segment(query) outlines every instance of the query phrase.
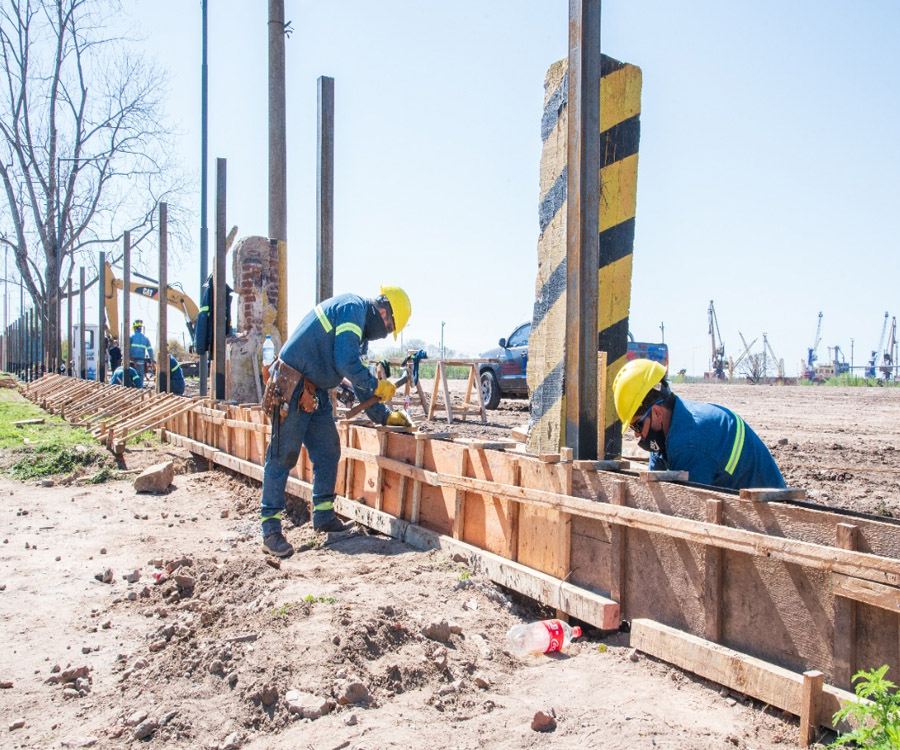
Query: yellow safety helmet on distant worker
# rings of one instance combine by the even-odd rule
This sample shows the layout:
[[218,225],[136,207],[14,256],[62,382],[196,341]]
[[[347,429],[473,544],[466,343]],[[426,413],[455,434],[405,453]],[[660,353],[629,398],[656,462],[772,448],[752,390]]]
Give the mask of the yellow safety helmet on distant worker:
[[380,286],[380,295],[384,296],[390,305],[394,324],[393,334],[396,341],[397,335],[406,325],[411,314],[411,306],[409,298],[405,292],[400,288],[395,286]]
[[613,393],[617,413],[622,423],[623,434],[627,431],[638,410],[652,390],[660,390],[658,386],[666,375],[667,370],[662,364],[648,359],[634,359],[629,361],[620,369],[615,378],[613,386]]
[[135,319],[132,325],[132,329],[133,333],[137,328],[142,328],[143,326],[143,321],[140,319]]

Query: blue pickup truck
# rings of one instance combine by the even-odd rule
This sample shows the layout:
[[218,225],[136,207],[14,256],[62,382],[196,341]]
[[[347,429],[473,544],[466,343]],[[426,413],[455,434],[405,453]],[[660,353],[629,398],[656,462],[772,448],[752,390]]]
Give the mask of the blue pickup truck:
[[[526,377],[528,354],[528,345],[531,329],[531,323],[527,322],[516,327],[509,337],[500,339],[497,347],[480,354],[482,358],[497,359],[499,363],[483,363],[479,366],[480,382],[486,409],[496,409],[501,398],[528,397]],[[645,358],[659,362],[668,368],[668,346],[663,343],[636,342],[629,331],[627,349],[627,359]]]

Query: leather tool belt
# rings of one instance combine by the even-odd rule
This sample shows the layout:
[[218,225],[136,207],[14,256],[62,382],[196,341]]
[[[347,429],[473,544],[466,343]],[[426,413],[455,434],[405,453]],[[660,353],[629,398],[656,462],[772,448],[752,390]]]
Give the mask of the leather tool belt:
[[262,404],[264,411],[280,421],[288,414],[290,401],[296,388],[302,383],[302,389],[298,401],[298,408],[309,413],[315,411],[317,404],[315,384],[301,373],[285,363],[279,357],[270,368],[271,376],[266,386]]

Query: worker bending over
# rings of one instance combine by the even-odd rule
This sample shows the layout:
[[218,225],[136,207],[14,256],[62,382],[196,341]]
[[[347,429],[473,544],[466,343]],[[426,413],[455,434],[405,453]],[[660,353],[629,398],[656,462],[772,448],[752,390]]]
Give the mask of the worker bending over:
[[684,400],[672,393],[666,379],[666,369],[659,363],[645,359],[635,359],[626,363],[616,376],[613,387],[616,409],[623,426],[623,434],[630,428],[638,438],[640,447],[650,452],[649,466],[651,470],[687,470],[691,482],[731,489],[754,488],[785,488],[786,484],[771,454],[755,432],[735,413],[721,406]]
[[124,385],[128,387],[143,388],[143,380],[140,374],[134,367],[130,365],[128,370],[129,376],[128,382],[125,382],[124,366],[119,365],[114,372],[110,382],[113,385]]
[[183,372],[179,363],[174,356],[169,354],[169,391],[174,394],[180,396],[184,394],[185,388],[185,381]]
[[136,319],[131,327],[133,332],[130,338],[130,352],[129,354],[131,362],[140,373],[142,378],[146,377],[148,369],[152,369],[154,358],[151,343],[147,337],[143,334],[143,323],[141,319]]
[[370,340],[383,338],[393,331],[395,340],[410,318],[411,306],[407,294],[399,287],[383,286],[377,299],[367,299],[349,293],[325,300],[308,313],[281,349],[279,356],[263,374],[268,379],[263,406],[272,419],[272,438],[266,453],[260,512],[264,552],[285,558],[295,551],[282,532],[281,516],[285,506],[285,488],[289,472],[296,465],[302,445],[306,447],[313,465],[313,529],[326,532],[345,531],[349,526],[338,520],[333,507],[340,443],[328,390],[337,387],[344,378],[349,379],[360,403],[375,395],[380,399],[365,411],[374,423],[398,426],[411,426],[404,412],[390,411],[383,403],[394,395],[395,387],[389,380],[376,380],[362,361]]

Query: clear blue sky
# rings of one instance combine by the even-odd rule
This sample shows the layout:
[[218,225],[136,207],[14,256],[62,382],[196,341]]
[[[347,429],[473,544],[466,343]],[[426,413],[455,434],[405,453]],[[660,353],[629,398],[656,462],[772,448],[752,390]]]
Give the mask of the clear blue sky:
[[[619,0],[603,2],[603,51],[644,71],[631,326],[636,339],[659,341],[663,321],[673,369],[701,374],[708,364],[707,308],[714,299],[727,354],[738,356],[740,330],[749,341],[764,332],[792,375],[813,342],[819,310],[824,313],[820,361],[836,343],[859,365],[877,345],[885,310],[897,315],[900,147],[897,140],[900,121],[900,4],[893,2],[648,2]],[[374,294],[379,283],[399,284],[409,292],[414,309],[407,335],[438,343],[443,320],[446,346],[476,355],[531,315],[535,287],[540,126],[544,75],[549,64],[567,55],[568,3],[564,0],[458,0],[454,3],[286,0],[285,14],[295,31],[286,43],[288,105],[289,327],[293,327],[315,300],[315,229],[316,82],[319,75],[334,76],[336,96],[335,290]],[[211,246],[214,240],[215,158],[228,159],[228,222],[245,234],[267,234],[267,1],[209,0]],[[127,9],[146,38],[145,49],[171,71],[170,114],[180,129],[184,164],[200,166],[200,1],[145,0]],[[198,249],[190,248],[175,276],[198,295]],[[193,209],[199,214],[199,175]]]

